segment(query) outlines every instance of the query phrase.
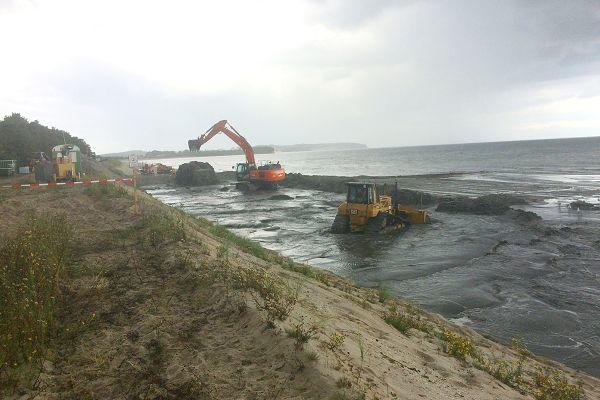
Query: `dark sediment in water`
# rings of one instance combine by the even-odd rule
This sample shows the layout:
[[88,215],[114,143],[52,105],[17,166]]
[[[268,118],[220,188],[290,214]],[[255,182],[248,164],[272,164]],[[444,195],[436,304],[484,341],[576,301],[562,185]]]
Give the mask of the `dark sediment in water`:
[[527,204],[527,201],[522,197],[506,194],[490,194],[476,198],[472,198],[460,196],[454,197],[447,197],[440,200],[436,209],[437,212],[458,213],[468,213],[482,215],[501,215],[510,210],[512,205],[520,205]]
[[589,203],[584,201],[578,200],[570,203],[570,208],[574,210],[599,210],[600,206]]
[[269,197],[268,200],[292,200],[295,198],[288,195],[282,194],[277,194]]

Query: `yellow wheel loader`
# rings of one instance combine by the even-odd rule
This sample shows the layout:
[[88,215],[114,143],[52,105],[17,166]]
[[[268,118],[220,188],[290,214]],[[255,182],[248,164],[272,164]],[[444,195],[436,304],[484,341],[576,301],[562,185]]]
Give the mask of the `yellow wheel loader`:
[[386,233],[407,228],[411,224],[429,224],[429,216],[426,210],[412,208],[398,203],[393,198],[398,196],[378,195],[376,184],[368,182],[349,182],[346,201],[340,205],[331,229],[331,233],[347,233],[354,232],[377,233]]

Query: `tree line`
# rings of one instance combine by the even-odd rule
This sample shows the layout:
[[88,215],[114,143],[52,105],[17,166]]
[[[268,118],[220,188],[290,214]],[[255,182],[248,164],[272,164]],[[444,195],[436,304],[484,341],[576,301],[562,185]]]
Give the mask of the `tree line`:
[[90,156],[94,155],[90,147],[83,139],[70,135],[68,132],[54,128],[50,128],[41,124],[36,120],[30,122],[16,112],[0,121],[0,159],[16,159],[20,165],[27,164],[35,153],[44,152],[49,156],[53,147],[64,143],[77,145],[83,154]]

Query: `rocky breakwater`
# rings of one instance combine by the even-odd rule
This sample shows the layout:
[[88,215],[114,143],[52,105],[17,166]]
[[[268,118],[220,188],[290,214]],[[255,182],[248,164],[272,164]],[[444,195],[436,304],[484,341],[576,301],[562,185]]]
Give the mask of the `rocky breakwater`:
[[[378,193],[396,196],[396,200],[403,204],[414,206],[432,207],[437,205],[436,212],[449,213],[461,213],[468,214],[505,216],[529,223],[542,219],[535,213],[521,210],[511,206],[527,205],[529,201],[525,197],[511,194],[499,193],[490,194],[478,197],[472,197],[457,195],[443,196],[421,191],[402,188],[403,181],[413,177],[404,177],[388,176],[381,177],[359,176],[352,177],[332,176],[304,175],[299,173],[289,173],[281,186],[301,189],[318,190],[336,193],[346,193],[348,182],[364,181],[377,183]],[[396,181],[399,187],[396,189]]]
[[498,193],[481,196],[476,198],[472,198],[464,196],[456,196],[440,198],[436,210],[437,212],[452,213],[464,213],[480,215],[494,215],[499,216],[504,215],[524,223],[530,223],[540,221],[541,217],[532,212],[513,208],[514,205],[526,205],[529,203],[525,197],[509,194],[502,194]]
[[352,182],[376,182],[379,194],[396,195],[398,202],[409,205],[414,205],[423,204],[424,206],[436,204],[438,198],[434,195],[429,193],[407,189],[400,188],[396,191],[394,183],[398,180],[398,177],[381,177],[359,176],[353,177],[333,176],[305,175],[298,173],[288,173],[285,180],[279,186],[293,188],[313,190],[318,190],[335,193],[346,193],[347,189],[347,183]]

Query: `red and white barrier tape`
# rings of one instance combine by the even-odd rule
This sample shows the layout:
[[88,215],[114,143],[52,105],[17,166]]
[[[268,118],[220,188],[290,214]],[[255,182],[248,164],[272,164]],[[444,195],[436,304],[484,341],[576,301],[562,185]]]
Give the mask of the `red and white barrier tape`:
[[114,179],[109,179],[89,180],[60,182],[38,183],[23,184],[15,183],[16,184],[2,186],[2,188],[13,188],[17,189],[24,188],[28,188],[45,187],[43,186],[51,187],[67,185],[68,186],[83,185],[88,186],[92,184],[98,183],[103,184],[115,182],[120,182],[132,184],[134,179],[130,178],[116,178]]

